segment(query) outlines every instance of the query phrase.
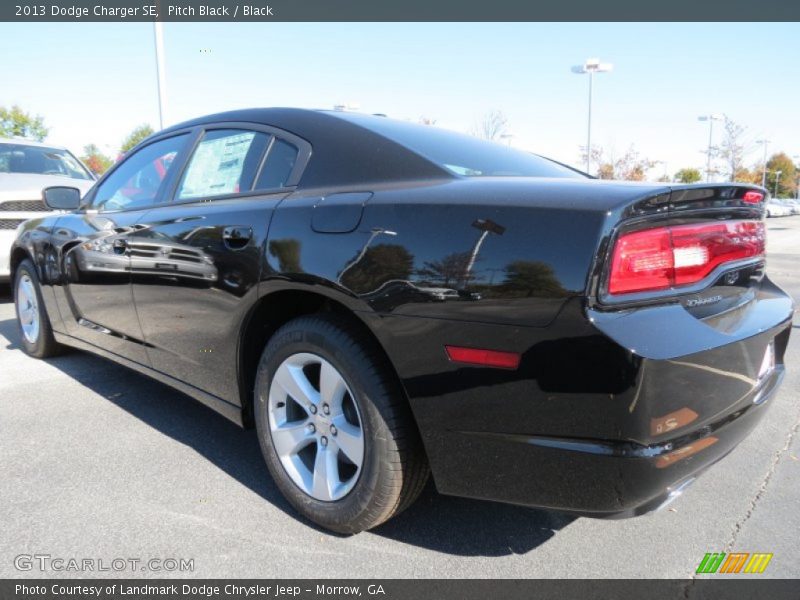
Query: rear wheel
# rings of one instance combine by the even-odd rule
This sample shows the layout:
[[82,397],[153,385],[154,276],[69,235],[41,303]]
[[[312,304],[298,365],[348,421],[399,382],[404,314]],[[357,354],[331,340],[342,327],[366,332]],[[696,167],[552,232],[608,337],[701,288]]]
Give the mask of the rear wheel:
[[39,358],[45,358],[59,354],[63,348],[55,341],[49,319],[43,304],[40,285],[36,271],[31,261],[27,259],[22,261],[16,270],[14,282],[14,295],[17,318],[23,350],[29,355]]
[[342,533],[355,533],[374,527],[400,512],[418,496],[428,476],[428,467],[408,405],[392,375],[373,343],[344,322],[328,316],[310,316],[293,320],[277,331],[265,348],[258,369],[255,393],[255,418],[262,452],[272,475],[281,491],[299,512],[321,526]]

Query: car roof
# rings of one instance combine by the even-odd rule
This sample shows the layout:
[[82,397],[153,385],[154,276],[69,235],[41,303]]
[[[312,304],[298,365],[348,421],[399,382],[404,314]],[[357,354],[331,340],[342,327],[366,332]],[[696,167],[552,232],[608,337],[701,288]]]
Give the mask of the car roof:
[[68,150],[64,147],[56,144],[46,143],[19,137],[9,138],[0,137],[0,143],[33,146],[31,147],[43,147],[62,150]]
[[[402,145],[362,125],[340,117],[343,113],[336,111],[290,108],[252,108],[213,114],[175,125],[155,134],[154,138],[187,128],[214,124],[235,123],[251,123],[269,126],[288,132],[311,143],[313,158],[303,173],[302,186],[307,188],[380,182],[439,179],[453,179],[448,172]],[[373,119],[386,119],[374,115]]]

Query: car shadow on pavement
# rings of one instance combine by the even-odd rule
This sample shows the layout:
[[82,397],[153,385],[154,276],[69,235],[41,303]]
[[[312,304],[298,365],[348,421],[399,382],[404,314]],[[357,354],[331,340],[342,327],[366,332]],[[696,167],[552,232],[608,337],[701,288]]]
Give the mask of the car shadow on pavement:
[[406,511],[372,531],[372,533],[405,543],[444,553],[463,556],[496,557],[527,553],[549,540],[561,529],[573,522],[576,517],[548,511],[491,502],[445,496],[437,493],[431,480],[419,499]]
[[[290,516],[324,532],[298,515],[280,493],[271,478],[261,455],[257,437],[253,430],[245,431],[195,400],[163,384],[99,357],[81,351],[71,351],[62,356],[48,359],[48,363],[156,430],[189,447],[239,482]],[[573,521],[573,517],[528,508],[439,495],[430,481],[418,501],[402,514],[373,530],[371,534],[445,553],[467,556],[501,556],[526,553],[550,539],[556,532]],[[9,341],[8,350],[20,351],[19,335],[15,319],[0,320],[0,334]]]

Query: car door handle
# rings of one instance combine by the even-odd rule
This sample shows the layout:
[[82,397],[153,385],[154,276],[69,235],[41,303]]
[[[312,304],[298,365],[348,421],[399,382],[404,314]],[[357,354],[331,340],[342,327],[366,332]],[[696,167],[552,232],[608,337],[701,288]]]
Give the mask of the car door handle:
[[253,235],[252,228],[244,226],[230,226],[224,228],[222,236],[224,244],[229,248],[235,250],[241,249],[247,246]]

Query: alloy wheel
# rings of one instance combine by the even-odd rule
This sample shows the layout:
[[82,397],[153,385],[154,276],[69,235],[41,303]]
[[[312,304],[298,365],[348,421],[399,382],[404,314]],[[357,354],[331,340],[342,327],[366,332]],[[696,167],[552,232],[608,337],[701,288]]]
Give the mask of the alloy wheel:
[[354,397],[342,374],[329,362],[320,356],[309,353],[296,353],[285,359],[276,370],[269,389],[269,424],[273,447],[285,471],[302,491],[316,500],[328,502],[339,500],[348,494],[356,484],[364,461],[365,444],[361,417]]
[[19,278],[16,295],[18,315],[22,331],[27,341],[34,345],[37,341],[39,336],[40,322],[37,297],[33,282],[29,275],[26,273]]

